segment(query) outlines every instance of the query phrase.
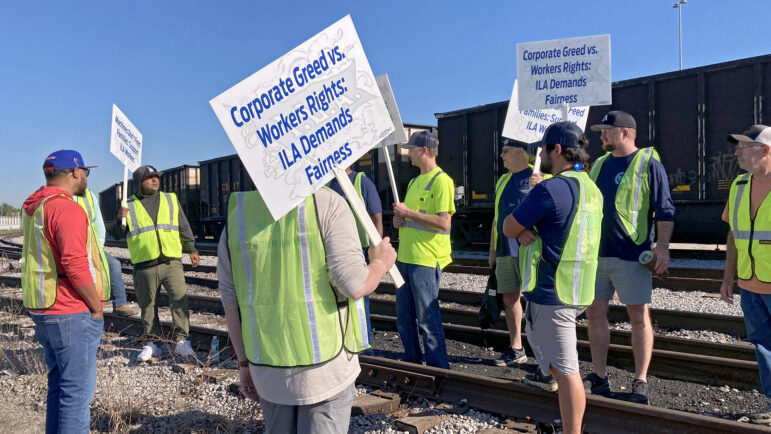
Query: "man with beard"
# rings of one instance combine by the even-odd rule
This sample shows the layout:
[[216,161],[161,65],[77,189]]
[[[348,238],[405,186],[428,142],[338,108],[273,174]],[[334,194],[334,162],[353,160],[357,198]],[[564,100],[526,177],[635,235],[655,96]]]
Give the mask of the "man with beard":
[[424,357],[420,350],[419,333],[423,336],[426,365],[449,369],[445,338],[438,300],[439,283],[442,269],[451,262],[450,228],[452,215],[455,211],[453,181],[436,163],[439,141],[435,135],[425,130],[412,134],[408,143],[401,147],[407,149],[411,164],[420,168],[420,175],[410,181],[403,203],[394,203],[393,226],[399,229],[400,242],[398,253],[397,266],[405,281],[404,285],[397,290],[396,298],[397,328],[405,351],[403,360],[412,363],[421,363]]
[[521,245],[519,255],[523,297],[528,301],[525,315],[528,340],[538,363],[535,374],[525,375],[524,382],[548,391],[558,391],[560,411],[564,433],[580,433],[586,402],[585,393],[579,371],[576,330],[576,319],[594,299],[594,281],[596,273],[602,215],[602,195],[583,169],[588,157],[585,147],[589,144],[580,127],[570,122],[558,122],[549,126],[537,146],[543,146],[541,169],[552,174],[552,178],[536,184],[516,209],[504,219],[503,232],[505,236],[517,239]]
[[[738,176],[733,182],[722,218],[731,228],[727,236],[726,263],[720,298],[730,304],[733,300],[734,279],[738,273],[738,283],[741,293],[741,306],[744,316],[748,340],[756,346],[756,356],[763,392],[767,399],[771,399],[771,172],[771,127],[763,125],[754,125],[742,134],[730,134],[727,140],[736,145],[735,153],[740,168],[748,172]],[[764,424],[771,422],[771,404],[766,407],[749,415],[750,422]]]
[[[634,117],[622,111],[609,111],[600,123],[591,127],[592,131],[600,131],[605,154],[596,160],[591,169],[591,176],[603,195],[603,218],[598,271],[596,281],[595,300],[587,310],[592,359],[592,372],[587,376],[592,394],[610,396],[610,383],[606,369],[610,335],[607,317],[609,302],[617,291],[621,302],[626,305],[632,328],[632,344],[635,363],[635,376],[631,388],[630,401],[647,405],[647,373],[653,350],[653,333],[648,308],[652,291],[652,273],[639,262],[640,255],[651,250],[654,233],[659,234],[654,252],[656,256],[655,270],[657,274],[666,273],[669,263],[669,243],[673,231],[675,207],[671,198],[667,175],[654,147],[638,149],[635,144],[637,130]],[[653,229],[654,218],[657,224],[655,233]]]
[[[160,349],[152,341],[160,336],[161,332],[156,303],[156,299],[162,284],[167,291],[173,326],[172,339],[176,342],[173,351],[180,356],[191,356],[195,354],[188,339],[189,327],[189,314],[183,268],[181,260],[183,251],[189,254],[193,268],[197,267],[200,259],[195,246],[195,239],[187,219],[174,193],[160,192],[159,172],[152,166],[147,165],[139,167],[132,175],[137,191],[128,201],[128,208],[121,208],[112,234],[118,239],[126,236],[131,262],[134,268],[133,278],[142,320],[144,335],[147,341],[137,358],[142,363],[160,354]],[[126,227],[121,221],[126,217]]]
[[48,384],[46,422],[46,433],[88,433],[90,424],[90,402],[94,394],[96,382],[96,354],[103,331],[103,301],[109,298],[109,275],[108,266],[93,226],[89,222],[85,212],[73,199],[73,195],[83,195],[91,165],[86,167],[80,154],[72,150],[61,150],[51,154],[44,160],[43,169],[47,183],[25,200],[23,220],[22,284],[24,304],[35,324],[35,334],[43,348],[48,372]]

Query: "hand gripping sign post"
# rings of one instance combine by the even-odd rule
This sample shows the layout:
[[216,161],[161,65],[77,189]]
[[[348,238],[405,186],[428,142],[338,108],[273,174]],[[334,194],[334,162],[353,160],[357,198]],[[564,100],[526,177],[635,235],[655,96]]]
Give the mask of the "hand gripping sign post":
[[[562,108],[562,120],[569,120],[569,106],[577,106],[606,105],[611,104],[611,70],[610,35],[598,35],[582,37],[534,42],[517,44],[517,71],[518,111]],[[536,158],[536,171],[540,171],[540,151]]]
[[[128,170],[134,171],[141,166],[142,142],[142,135],[133,124],[117,106],[113,104],[111,128],[110,152],[124,164],[124,175],[122,193],[122,206],[127,207],[127,196]],[[127,222],[124,216],[121,223],[124,227]]]
[[[336,176],[373,243],[378,245],[381,241],[366,212],[359,214],[365,208],[357,194],[350,194],[350,180],[341,169],[349,166],[392,132],[394,128],[350,16],[346,16],[281,57],[211,100],[210,104],[275,220],[280,218],[319,188]],[[395,266],[389,271],[397,287],[404,283]]]
[[404,130],[403,125],[387,73],[376,77],[376,79],[379,89],[389,113],[392,123],[396,129],[382,141],[380,145],[383,153],[392,189],[394,200],[396,203],[400,202],[398,190],[395,179],[388,147],[395,144],[406,143],[408,139]]

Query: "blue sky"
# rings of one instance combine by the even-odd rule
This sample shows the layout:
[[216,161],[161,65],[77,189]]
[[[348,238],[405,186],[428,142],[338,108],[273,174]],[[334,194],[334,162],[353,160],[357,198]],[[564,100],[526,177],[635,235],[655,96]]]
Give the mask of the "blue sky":
[[[0,1],[0,143],[2,178],[0,201],[18,205],[44,181],[41,169],[44,156],[62,147],[80,150],[87,164],[101,166],[93,170],[88,185],[97,192],[122,179],[122,165],[108,152],[111,105],[116,103],[144,135],[143,161],[163,169],[235,153],[209,105],[208,101],[350,12],[375,75],[388,73],[404,122],[436,124],[434,114],[508,99],[516,74],[516,43],[607,33],[611,35],[613,81],[678,70],[678,26],[674,0],[618,1],[358,1],[315,2],[301,1],[66,1]],[[683,61],[686,68],[771,53],[771,42],[767,20],[771,13],[771,0],[689,0],[683,11]]]

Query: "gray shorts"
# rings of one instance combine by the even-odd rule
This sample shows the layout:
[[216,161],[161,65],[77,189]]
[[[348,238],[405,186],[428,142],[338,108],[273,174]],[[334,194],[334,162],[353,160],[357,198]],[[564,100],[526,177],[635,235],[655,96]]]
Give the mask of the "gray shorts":
[[267,433],[304,433],[315,434],[338,433],[348,433],[351,411],[355,389],[355,384],[353,383],[338,394],[324,401],[315,404],[295,406],[277,404],[261,399],[260,404],[263,410],[264,423]]
[[642,305],[651,303],[652,285],[652,273],[637,261],[627,261],[612,257],[600,257],[598,261],[595,290],[595,300],[611,300],[617,291],[620,302],[626,305]]
[[576,319],[586,308],[582,306],[544,305],[528,302],[526,310],[526,330],[528,341],[542,372],[546,374],[551,366],[563,375],[571,375],[579,372],[576,330]]
[[519,262],[518,257],[504,256],[502,257],[496,257],[496,263],[495,274],[498,287],[497,289],[498,293],[508,293],[521,291],[521,282],[519,266]]

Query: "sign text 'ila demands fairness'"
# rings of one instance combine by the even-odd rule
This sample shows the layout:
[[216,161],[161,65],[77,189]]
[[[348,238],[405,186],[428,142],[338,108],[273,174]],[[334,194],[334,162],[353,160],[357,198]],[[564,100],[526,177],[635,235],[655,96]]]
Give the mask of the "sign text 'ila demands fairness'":
[[275,219],[281,217],[318,188],[324,185],[334,176],[331,169],[336,166],[348,167],[395,129],[384,103],[350,16],[347,16],[210,101],[212,107],[257,188]]
[[142,148],[142,135],[139,131],[122,111],[113,103],[110,140],[110,152],[133,172],[141,166]]
[[575,106],[607,105],[611,103],[611,70],[610,35],[605,35],[591,36],[524,43],[517,44],[517,71],[519,99],[519,110],[546,108],[557,108],[564,104]]

